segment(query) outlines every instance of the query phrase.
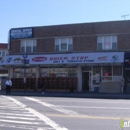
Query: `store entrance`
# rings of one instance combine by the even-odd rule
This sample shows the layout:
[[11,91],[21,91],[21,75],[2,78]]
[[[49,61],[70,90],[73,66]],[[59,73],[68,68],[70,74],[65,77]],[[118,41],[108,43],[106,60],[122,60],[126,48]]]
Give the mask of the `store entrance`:
[[89,72],[82,72],[82,90],[85,91],[89,91],[91,87],[91,73]]

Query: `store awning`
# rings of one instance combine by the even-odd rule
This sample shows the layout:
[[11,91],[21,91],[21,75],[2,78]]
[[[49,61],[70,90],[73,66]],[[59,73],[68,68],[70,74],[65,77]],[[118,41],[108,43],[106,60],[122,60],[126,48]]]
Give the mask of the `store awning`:
[[12,55],[6,56],[1,60],[0,65],[24,65],[24,61],[25,59],[28,63],[26,64],[33,65],[41,65],[62,64],[94,64],[115,63],[124,63],[124,52],[97,52],[93,53],[80,53],[62,54],[51,54],[33,55],[26,55],[26,59],[25,57],[24,59],[25,55]]

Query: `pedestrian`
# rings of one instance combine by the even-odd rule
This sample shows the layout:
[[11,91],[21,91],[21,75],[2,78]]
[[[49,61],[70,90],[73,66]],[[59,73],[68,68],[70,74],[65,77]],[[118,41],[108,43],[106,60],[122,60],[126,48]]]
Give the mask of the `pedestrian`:
[[41,85],[42,90],[42,94],[44,94],[45,90],[45,85],[44,80],[42,80]]
[[10,94],[12,83],[11,79],[9,78],[8,77],[5,83],[6,87],[6,94]]

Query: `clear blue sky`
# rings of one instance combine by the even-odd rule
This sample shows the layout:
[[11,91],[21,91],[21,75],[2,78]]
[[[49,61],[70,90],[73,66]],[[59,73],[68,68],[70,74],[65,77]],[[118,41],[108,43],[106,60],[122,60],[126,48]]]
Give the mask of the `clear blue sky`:
[[93,22],[108,21],[125,20],[120,16],[129,14],[126,18],[126,20],[130,20],[130,5],[130,0],[0,0],[0,43],[7,43],[8,35],[8,31],[12,28],[20,27],[37,26],[56,25],[63,24],[76,23]]

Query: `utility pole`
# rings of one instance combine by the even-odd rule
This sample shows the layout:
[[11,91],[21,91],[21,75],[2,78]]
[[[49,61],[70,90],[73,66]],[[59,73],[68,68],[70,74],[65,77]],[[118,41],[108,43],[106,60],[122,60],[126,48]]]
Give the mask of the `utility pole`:
[[129,16],[129,14],[125,15],[122,15],[122,16],[124,19],[125,21],[126,16]]

